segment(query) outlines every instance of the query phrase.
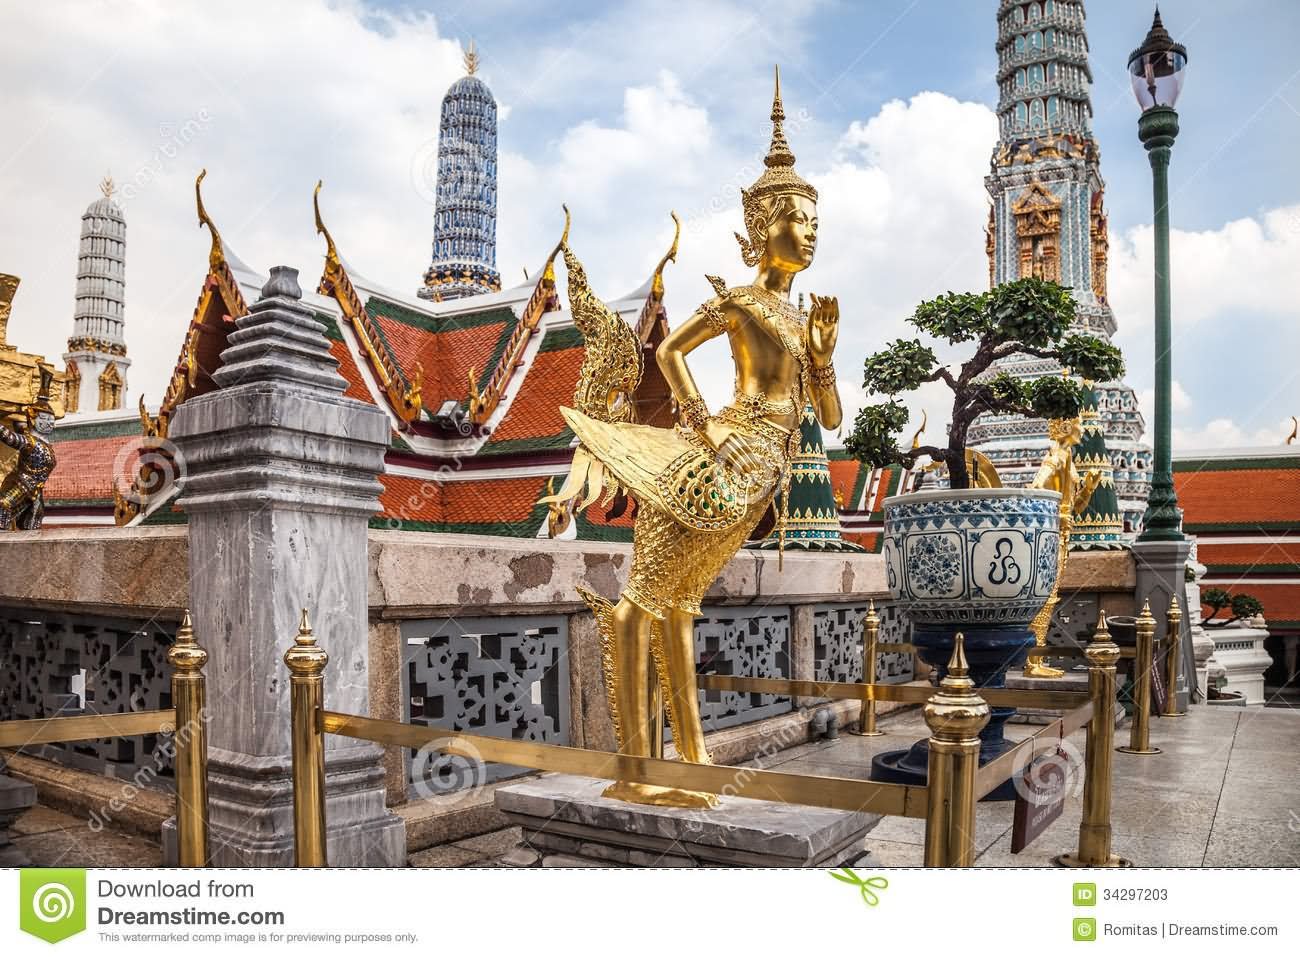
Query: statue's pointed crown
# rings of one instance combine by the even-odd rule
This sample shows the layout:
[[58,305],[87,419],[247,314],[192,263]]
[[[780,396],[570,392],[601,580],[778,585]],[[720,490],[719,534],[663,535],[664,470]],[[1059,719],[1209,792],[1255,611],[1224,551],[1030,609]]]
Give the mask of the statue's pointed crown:
[[747,192],[754,200],[768,195],[792,193],[805,196],[813,201],[817,201],[817,191],[794,171],[795,157],[786,138],[783,127],[785,117],[780,91],[779,66],[775,70],[775,86],[771,117],[773,127],[769,150],[764,159],[765,170]]

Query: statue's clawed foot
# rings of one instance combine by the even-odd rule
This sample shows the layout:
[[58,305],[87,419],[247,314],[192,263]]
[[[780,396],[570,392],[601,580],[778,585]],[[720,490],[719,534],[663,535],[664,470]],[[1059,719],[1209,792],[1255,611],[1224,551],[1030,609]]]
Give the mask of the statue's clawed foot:
[[710,793],[630,782],[616,781],[603,790],[602,797],[642,804],[656,806],[703,810],[718,807],[719,801],[718,796]]
[[1064,670],[1046,665],[1042,658],[1036,659],[1031,658],[1027,661],[1023,671],[1024,677],[1045,678],[1060,678],[1065,674]]

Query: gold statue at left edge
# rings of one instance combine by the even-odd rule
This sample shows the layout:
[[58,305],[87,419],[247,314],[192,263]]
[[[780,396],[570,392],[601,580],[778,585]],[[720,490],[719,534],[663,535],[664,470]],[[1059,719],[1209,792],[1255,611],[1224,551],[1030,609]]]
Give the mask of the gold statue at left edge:
[[[1074,460],[1074,449],[1081,440],[1081,417],[1049,420],[1048,429],[1051,446],[1030,486],[1060,492],[1059,516],[1058,561],[1056,582],[1046,603],[1030,624],[1030,630],[1034,633],[1036,646],[1045,646],[1054,611],[1059,601],[1059,590],[1068,559],[1074,515],[1085,509],[1102,477],[1099,472],[1090,472],[1084,477],[1080,476]],[[1026,677],[1057,678],[1064,676],[1064,670],[1047,665],[1043,656],[1030,654],[1022,671]]]
[[60,412],[54,401],[58,373],[38,356],[23,353],[7,343],[7,327],[13,299],[19,284],[18,277],[0,273],[0,531],[39,529],[43,518],[43,488],[55,466],[55,456],[49,440],[55,418]]
[[[572,311],[588,345],[573,408],[561,411],[580,441],[565,487],[543,501],[588,507],[605,489],[607,502],[629,493],[637,502],[631,571],[618,603],[584,592],[599,625],[607,690],[621,753],[651,757],[657,708],[651,704],[651,666],[655,668],[678,753],[686,762],[709,763],[698,706],[693,631],[705,590],[769,512],[779,492],[788,488],[802,409],[809,402],[824,428],[837,429],[842,413],[831,360],[838,333],[838,303],[834,298],[813,296],[806,317],[790,300],[792,280],[814,260],[818,227],[816,190],[798,175],[784,132],[778,73],[772,112],[772,136],[763,174],[742,196],[746,236],[737,235],[745,265],[758,267],[751,284],[730,289],[720,278],[708,277],[717,293],[664,339],[655,356],[679,408],[681,424],[669,430],[634,423],[631,398],[641,374],[639,346],[627,325],[591,293],[581,266],[563,243]],[[706,407],[685,358],[705,342],[726,335],[735,364],[735,392],[731,403],[714,414]],[[618,780],[604,795],[641,803],[697,808],[716,806],[716,795]],[[774,516],[779,537],[785,526],[785,515]]]

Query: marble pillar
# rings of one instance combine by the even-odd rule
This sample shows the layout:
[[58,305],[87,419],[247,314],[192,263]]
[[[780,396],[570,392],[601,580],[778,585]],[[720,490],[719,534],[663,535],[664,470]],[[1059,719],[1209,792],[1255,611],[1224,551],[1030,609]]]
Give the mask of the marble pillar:
[[[220,388],[185,402],[176,413],[168,436],[177,446],[183,480],[179,503],[188,516],[190,593],[196,635],[208,652],[211,846],[216,866],[289,866],[294,861],[291,798],[289,680],[281,657],[296,633],[301,609],[308,609],[319,643],[331,658],[325,674],[325,704],[333,711],[369,714],[367,528],[376,510],[390,425],[379,408],[348,398],[321,324],[302,303],[296,269],[276,267],[248,314],[238,319],[214,378]],[[332,866],[400,866],[406,862],[403,821],[386,809],[380,747],[329,735],[326,739],[328,857]]]
[[1187,710],[1196,679],[1194,649],[1190,631],[1191,617],[1189,613],[1186,583],[1186,564],[1192,545],[1190,538],[1172,541],[1135,542],[1132,547],[1136,569],[1136,607],[1140,608],[1143,601],[1149,601],[1151,611],[1156,620],[1156,642],[1163,642],[1167,628],[1167,613],[1171,596],[1176,596],[1182,614],[1181,625],[1179,681],[1176,689],[1168,689],[1177,694],[1178,711]]

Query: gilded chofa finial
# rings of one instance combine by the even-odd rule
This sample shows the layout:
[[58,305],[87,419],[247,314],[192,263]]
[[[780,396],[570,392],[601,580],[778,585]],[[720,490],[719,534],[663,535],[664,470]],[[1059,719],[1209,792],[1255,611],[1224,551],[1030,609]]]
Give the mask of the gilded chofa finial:
[[194,673],[200,671],[208,661],[208,653],[198,645],[194,634],[190,610],[188,608],[184,610],[182,621],[177,631],[175,639],[167,654],[168,662],[176,673]]
[[670,248],[665,254],[656,267],[652,280],[651,295],[655,301],[662,301],[665,290],[663,279],[663,270],[669,261],[675,262],[679,247],[681,225],[680,220],[675,211],[670,211],[670,215],[674,223],[674,237]]
[[334,242],[322,219],[319,202],[319,195],[323,185],[323,180],[318,180],[313,195],[313,204],[316,230],[318,234],[323,235],[327,244],[326,257],[326,266],[327,272],[341,267],[341,261]]
[[199,225],[208,227],[211,235],[210,266],[215,267],[219,265],[223,258],[223,243],[218,229],[206,210],[201,192],[201,184],[206,176],[206,167],[198,175],[195,182],[196,205]]

